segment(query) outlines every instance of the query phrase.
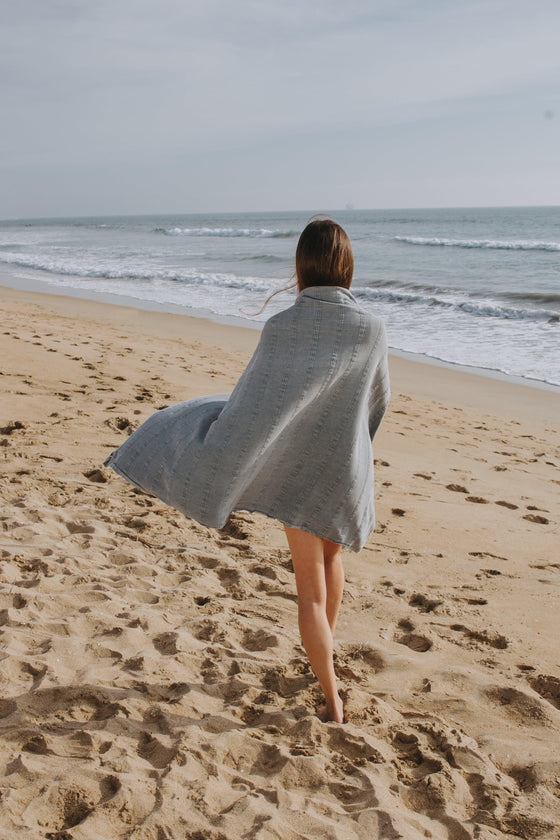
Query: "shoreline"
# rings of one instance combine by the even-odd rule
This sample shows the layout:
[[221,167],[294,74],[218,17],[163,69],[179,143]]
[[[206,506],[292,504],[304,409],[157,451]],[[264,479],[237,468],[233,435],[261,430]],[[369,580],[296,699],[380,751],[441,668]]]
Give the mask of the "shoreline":
[[[478,371],[432,360],[418,359],[414,355],[390,350],[390,371],[393,394],[399,393],[422,399],[434,400],[450,406],[465,405],[481,412],[501,415],[509,419],[521,419],[560,424],[560,389],[552,387],[537,387],[524,381],[512,381],[510,377],[486,376]],[[188,314],[147,307],[127,305],[73,295],[16,289],[9,286],[0,286],[0,298],[20,302],[24,305],[38,305],[44,310],[51,310],[66,317],[93,320],[141,332],[155,339],[159,337],[194,340],[227,351],[242,353],[246,364],[257,343],[260,331],[256,329]]]
[[[191,308],[170,303],[161,303],[123,295],[53,285],[42,279],[26,277],[16,277],[13,272],[0,265],[0,288],[32,293],[94,301],[112,306],[117,306],[151,312],[158,312],[178,315],[215,324],[247,330],[251,332],[261,332],[264,322],[252,322],[245,317],[233,315],[221,316],[209,310]],[[497,369],[483,368],[452,362],[426,354],[412,352],[390,347],[390,355],[419,364],[423,364],[500,381],[551,392],[560,396],[560,386],[543,380],[509,374]]]

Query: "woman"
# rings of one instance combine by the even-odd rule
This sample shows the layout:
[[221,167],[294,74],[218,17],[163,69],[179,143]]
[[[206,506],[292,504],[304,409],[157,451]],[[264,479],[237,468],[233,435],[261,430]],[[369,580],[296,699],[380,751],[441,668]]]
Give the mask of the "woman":
[[386,409],[389,397],[386,335],[381,321],[361,309],[349,291],[353,274],[353,254],[347,235],[333,220],[312,220],[300,236],[296,253],[296,275],[299,294],[294,305],[267,320],[256,351],[231,394],[199,398],[175,405],[153,415],[105,462],[127,480],[209,527],[222,528],[233,509],[261,512],[284,523],[292,557],[298,596],[299,626],[303,645],[325,695],[324,719],[343,722],[343,705],[338,693],[333,663],[333,637],[345,582],[340,551],[343,546],[359,551],[374,527],[372,440]]

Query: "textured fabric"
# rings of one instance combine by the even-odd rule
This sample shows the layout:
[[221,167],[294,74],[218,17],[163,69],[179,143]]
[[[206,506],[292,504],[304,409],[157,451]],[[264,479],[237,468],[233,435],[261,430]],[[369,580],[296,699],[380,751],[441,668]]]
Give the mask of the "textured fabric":
[[131,483],[156,496],[202,524],[216,528],[224,526],[231,511],[239,509],[261,512],[286,524],[359,551],[374,527],[372,440],[384,414],[389,398],[386,337],[382,322],[361,309],[350,292],[340,287],[313,287],[303,291],[292,306],[268,319],[254,354],[231,394],[197,398],[157,412],[132,434],[105,462]]

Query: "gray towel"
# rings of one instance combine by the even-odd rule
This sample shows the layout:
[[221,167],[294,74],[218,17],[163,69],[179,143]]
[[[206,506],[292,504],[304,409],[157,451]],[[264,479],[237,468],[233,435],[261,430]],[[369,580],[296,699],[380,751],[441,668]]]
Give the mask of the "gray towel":
[[386,409],[389,397],[386,333],[381,321],[362,310],[350,292],[342,288],[322,286],[305,289],[291,307],[271,317],[264,327],[256,351],[231,394],[196,398],[161,410],[144,422],[104,463],[133,484],[201,523],[214,528],[222,528],[233,510],[256,511],[359,552],[374,527],[373,462],[371,443]]

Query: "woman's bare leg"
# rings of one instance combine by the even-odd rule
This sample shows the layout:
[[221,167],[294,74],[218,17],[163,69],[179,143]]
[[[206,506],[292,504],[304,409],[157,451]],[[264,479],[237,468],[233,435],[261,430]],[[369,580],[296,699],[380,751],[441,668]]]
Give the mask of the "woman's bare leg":
[[[324,692],[326,703],[326,719],[337,722],[343,722],[343,705],[338,693],[333,662],[333,634],[327,614],[327,589],[324,547],[324,541],[318,537],[293,528],[286,528],[286,532],[294,569],[298,599],[298,615],[301,638],[312,668]],[[335,621],[338,610],[337,601],[340,576],[334,565],[330,575],[337,586],[331,584],[332,596],[331,616]]]
[[341,554],[341,546],[323,539],[323,549],[326,587],[327,591],[326,598],[326,609],[327,617],[333,636],[335,629],[339,611],[342,600],[344,585],[344,572]]

